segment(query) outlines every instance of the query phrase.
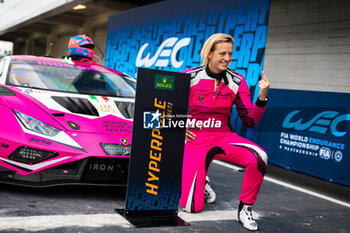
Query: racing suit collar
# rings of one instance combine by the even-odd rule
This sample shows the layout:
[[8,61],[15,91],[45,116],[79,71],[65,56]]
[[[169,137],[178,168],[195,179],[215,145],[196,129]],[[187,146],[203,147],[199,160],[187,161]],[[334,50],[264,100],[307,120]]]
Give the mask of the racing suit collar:
[[218,80],[222,80],[223,79],[225,84],[226,84],[227,86],[228,82],[226,75],[226,71],[220,72],[222,73],[216,74],[212,73],[208,66],[206,66],[205,70],[207,74],[209,77],[214,78]]

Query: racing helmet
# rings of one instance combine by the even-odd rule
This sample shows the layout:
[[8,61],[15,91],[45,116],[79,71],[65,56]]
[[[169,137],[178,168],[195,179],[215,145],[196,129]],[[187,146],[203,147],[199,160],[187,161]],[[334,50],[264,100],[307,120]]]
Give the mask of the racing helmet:
[[69,42],[68,47],[70,54],[71,55],[76,56],[80,56],[92,59],[94,55],[94,50],[95,45],[91,38],[85,35],[76,35],[78,36],[71,37]]

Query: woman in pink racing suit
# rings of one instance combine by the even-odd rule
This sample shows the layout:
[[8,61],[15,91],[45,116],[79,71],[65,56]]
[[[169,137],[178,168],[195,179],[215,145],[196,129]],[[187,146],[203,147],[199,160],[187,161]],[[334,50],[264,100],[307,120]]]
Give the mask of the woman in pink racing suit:
[[[191,76],[191,82],[189,102],[189,113],[191,122],[198,126],[187,130],[182,176],[182,192],[180,203],[184,210],[188,212],[199,212],[204,206],[204,190],[208,169],[213,159],[221,160],[243,165],[245,169],[238,211],[238,220],[245,228],[257,231],[258,227],[252,216],[252,208],[262,183],[267,163],[267,156],[264,150],[257,145],[231,131],[229,120],[233,104],[235,104],[240,118],[245,126],[254,127],[263,115],[267,101],[267,94],[270,84],[266,76],[262,73],[263,78],[259,83],[260,90],[258,99],[253,106],[250,93],[245,80],[243,76],[228,68],[232,58],[234,39],[229,35],[217,33],[207,39],[202,49],[201,54],[204,65],[187,71]],[[198,127],[200,121],[210,127]]]

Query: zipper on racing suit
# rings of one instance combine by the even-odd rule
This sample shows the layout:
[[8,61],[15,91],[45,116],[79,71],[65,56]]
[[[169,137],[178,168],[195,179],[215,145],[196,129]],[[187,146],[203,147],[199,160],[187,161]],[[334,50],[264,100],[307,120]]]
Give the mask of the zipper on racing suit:
[[214,92],[213,99],[215,99],[216,95],[217,92],[221,83],[221,80],[216,79],[215,82]]

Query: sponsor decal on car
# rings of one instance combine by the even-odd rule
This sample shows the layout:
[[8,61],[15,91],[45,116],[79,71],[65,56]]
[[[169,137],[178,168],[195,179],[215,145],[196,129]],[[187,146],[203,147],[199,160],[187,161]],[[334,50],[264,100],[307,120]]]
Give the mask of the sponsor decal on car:
[[89,170],[95,171],[99,171],[103,172],[108,171],[113,171],[114,169],[114,165],[110,164],[106,164],[94,163],[89,165]]
[[5,143],[0,142],[0,146],[3,148],[8,149],[9,147],[9,145]]
[[124,138],[120,138],[120,141],[125,145],[129,144],[128,143],[128,139]]
[[28,140],[31,142],[37,144],[48,146],[52,144],[52,141],[45,140],[32,137]]
[[122,132],[131,133],[132,131],[132,125],[127,123],[128,122],[114,121],[103,121],[102,125],[101,125],[104,129],[105,127],[106,132]]
[[68,121],[67,124],[73,129],[79,130],[80,128],[81,127],[77,124],[71,121]]

